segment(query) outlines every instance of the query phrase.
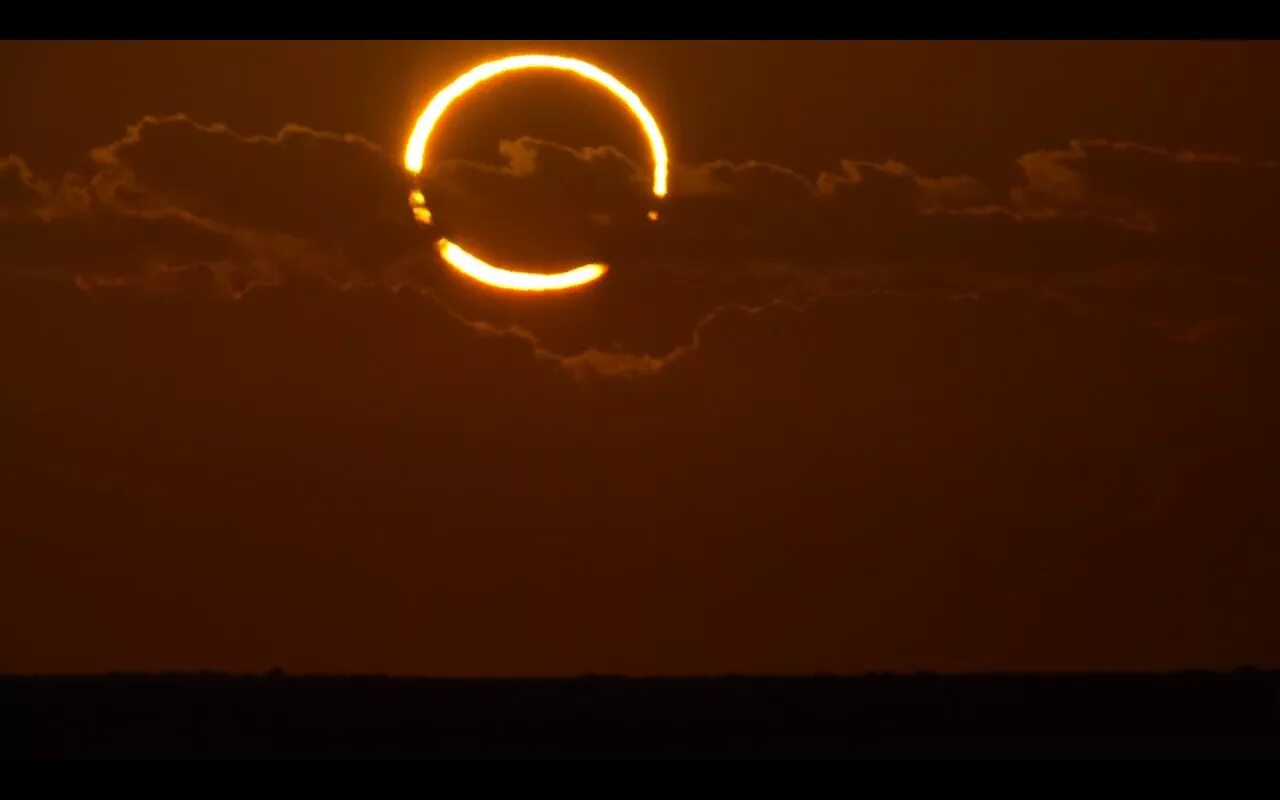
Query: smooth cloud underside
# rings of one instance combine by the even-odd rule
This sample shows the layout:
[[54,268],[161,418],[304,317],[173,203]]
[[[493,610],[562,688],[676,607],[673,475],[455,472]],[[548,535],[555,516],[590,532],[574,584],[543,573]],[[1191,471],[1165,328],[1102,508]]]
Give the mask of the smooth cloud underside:
[[1280,202],[1277,164],[1128,143],[1082,140],[1016,157],[1022,181],[1003,193],[970,176],[925,176],[901,162],[842,161],[838,170],[811,179],[778,165],[755,162],[677,165],[657,224],[647,221],[646,167],[610,147],[575,148],[530,138],[501,142],[495,165],[444,160],[423,183],[443,230],[492,260],[538,270],[600,258],[614,268],[602,285],[556,298],[516,299],[468,284],[440,265],[429,245],[433,234],[413,223],[404,200],[410,184],[392,154],[368,140],[292,125],[271,136],[251,136],[179,116],[144,118],[117,141],[93,150],[88,175],[35,176],[16,155],[0,161],[0,229],[7,244],[0,266],[15,279],[76,282],[80,287],[213,285],[236,297],[256,286],[314,277],[344,287],[408,288],[433,293],[446,312],[481,336],[510,336],[577,373],[651,374],[697,347],[699,327],[714,323],[719,310],[811,301],[852,292],[916,292],[958,297],[1003,289],[1032,288],[1068,301],[1122,309],[1178,336],[1194,339],[1222,328],[1215,321],[1259,322],[1259,285],[1270,286],[1280,238],[1269,216]]

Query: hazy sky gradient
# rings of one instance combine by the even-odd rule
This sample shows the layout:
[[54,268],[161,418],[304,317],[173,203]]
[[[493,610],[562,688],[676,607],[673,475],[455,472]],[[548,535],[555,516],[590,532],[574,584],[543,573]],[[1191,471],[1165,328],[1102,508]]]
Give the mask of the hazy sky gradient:
[[[1227,667],[1280,662],[1279,520],[1272,491],[1280,436],[1276,372],[1280,183],[1280,46],[1230,43],[7,43],[0,50],[0,242],[0,434],[6,515],[0,561],[0,670],[203,669],[509,674]],[[423,183],[443,227],[494,259],[550,269],[601,258],[613,268],[597,286],[557,296],[514,296],[466,282],[441,264],[409,212],[399,149],[431,91],[486,57],[533,49],[577,55],[610,70],[641,94],[663,127],[674,163],[660,222],[646,221],[646,147],[628,116],[597,89],[559,76],[515,76],[464,100],[440,132],[438,169]]]

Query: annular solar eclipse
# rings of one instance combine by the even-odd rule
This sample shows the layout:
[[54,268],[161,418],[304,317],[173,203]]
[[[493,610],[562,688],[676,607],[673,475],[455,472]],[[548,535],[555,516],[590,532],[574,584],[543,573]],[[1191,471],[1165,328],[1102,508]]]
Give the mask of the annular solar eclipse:
[[[638,95],[610,74],[591,64],[574,58],[532,54],[507,57],[480,64],[460,76],[433,97],[418,119],[405,149],[404,162],[406,169],[415,176],[421,173],[428,163],[430,137],[451,104],[483,82],[506,73],[531,69],[548,69],[571,73],[602,86],[625,105],[643,129],[649,144],[653,166],[652,191],[655,198],[662,198],[667,193],[668,157],[665,142],[657,123]],[[503,289],[533,292],[561,290],[583,285],[599,279],[608,269],[604,263],[592,263],[556,273],[527,272],[507,269],[487,263],[443,236],[436,243],[437,250],[445,262],[458,271],[480,282]],[[414,218],[425,224],[431,224],[433,218],[422,193],[414,189],[409,198]],[[656,219],[656,212],[650,211],[649,219]]]

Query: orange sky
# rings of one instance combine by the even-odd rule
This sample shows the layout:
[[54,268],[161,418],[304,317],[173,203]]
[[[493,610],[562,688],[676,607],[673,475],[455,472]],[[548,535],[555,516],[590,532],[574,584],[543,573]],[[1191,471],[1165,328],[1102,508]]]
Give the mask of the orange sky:
[[[1267,43],[128,43],[0,43],[0,173],[0,432],[6,523],[0,555],[0,670],[205,669],[500,674],[1226,667],[1280,662],[1277,513],[1270,491],[1279,438],[1275,368],[1280,189],[1280,48]],[[631,119],[598,90],[551,76],[515,76],[459,102],[424,185],[439,231],[413,222],[400,155],[413,121],[433,91],[476,62],[523,49],[589,58],[636,89],[659,120],[672,154],[671,191],[654,223],[647,146]],[[512,295],[475,284],[443,266],[431,245],[439,234],[513,266],[607,262],[610,271],[594,285],[555,296]]]

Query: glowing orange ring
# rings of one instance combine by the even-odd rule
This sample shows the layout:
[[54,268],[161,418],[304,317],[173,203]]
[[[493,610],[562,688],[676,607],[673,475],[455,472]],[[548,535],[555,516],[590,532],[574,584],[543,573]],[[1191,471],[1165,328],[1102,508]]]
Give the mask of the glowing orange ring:
[[[568,71],[603,86],[626,105],[641,125],[649,142],[653,163],[653,194],[660,199],[667,193],[668,157],[665,142],[656,121],[637,95],[613,76],[589,63],[577,59],[547,55],[517,55],[484,63],[466,72],[435,95],[420,116],[406,146],[404,164],[409,173],[418,175],[425,166],[427,145],[431,134],[448,107],[464,94],[486,80],[508,72],[534,68]],[[520,291],[545,291],[569,288],[594,281],[605,273],[607,265],[597,263],[584,265],[564,272],[548,274],[509,270],[488,264],[447,239],[441,237],[436,246],[443,259],[460,272],[489,285]],[[410,193],[410,202],[415,218],[429,224],[432,216],[420,191]],[[650,219],[656,218],[656,213],[650,212]]]

